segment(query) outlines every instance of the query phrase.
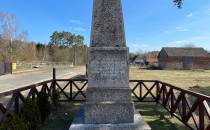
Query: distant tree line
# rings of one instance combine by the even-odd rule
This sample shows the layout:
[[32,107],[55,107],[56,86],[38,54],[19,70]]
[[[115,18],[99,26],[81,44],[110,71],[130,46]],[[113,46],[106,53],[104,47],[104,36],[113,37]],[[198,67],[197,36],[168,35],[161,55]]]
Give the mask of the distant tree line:
[[[50,42],[47,44],[32,42],[30,42],[26,40],[27,38],[28,32],[24,30],[22,31],[18,31],[17,28],[17,19],[16,15],[3,12],[0,12],[0,61],[9,62],[19,62],[24,61],[28,62],[35,61],[40,61],[63,62],[72,62],[75,64],[83,64],[87,62],[87,47],[84,43],[84,37],[80,35],[76,35],[69,32],[59,32],[55,31],[50,38],[51,38]],[[184,0],[173,0],[174,4],[179,8],[181,8]],[[130,58],[132,58],[136,57],[136,55],[130,54]],[[141,56],[145,57],[145,54]]]
[[0,61],[7,62],[30,62],[34,61],[43,62],[49,61],[47,62],[58,62],[73,63],[77,65],[85,64],[87,61],[87,51],[88,47],[84,44],[84,38],[83,36],[74,34],[70,32],[64,32],[66,31],[60,32],[56,31],[50,36],[50,40],[48,44],[44,43],[31,42],[27,40],[28,32],[24,30],[22,31],[18,31],[17,28],[17,18],[14,14],[4,13],[0,12]]

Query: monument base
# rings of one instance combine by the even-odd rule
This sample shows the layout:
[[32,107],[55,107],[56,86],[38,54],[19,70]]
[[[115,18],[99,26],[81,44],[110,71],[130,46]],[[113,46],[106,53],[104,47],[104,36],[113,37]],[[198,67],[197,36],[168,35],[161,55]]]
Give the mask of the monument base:
[[133,123],[134,121],[134,103],[132,102],[104,102],[96,103],[86,102],[84,106],[84,110],[85,120],[84,120],[86,124],[110,124],[127,123]]
[[135,113],[134,118],[134,123],[130,123],[114,124],[85,124],[84,121],[84,107],[83,105],[80,109],[79,113],[78,114],[74,119],[69,129],[70,130],[151,130],[151,129],[147,123],[146,123],[138,112]]

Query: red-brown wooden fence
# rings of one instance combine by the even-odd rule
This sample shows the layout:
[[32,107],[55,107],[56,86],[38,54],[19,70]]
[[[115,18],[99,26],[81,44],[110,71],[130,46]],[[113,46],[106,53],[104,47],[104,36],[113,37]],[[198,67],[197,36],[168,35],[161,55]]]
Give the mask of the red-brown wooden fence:
[[[130,86],[132,90],[132,94],[135,102],[155,102],[162,105],[170,114],[178,119],[188,127],[195,130],[210,130],[210,110],[209,106],[210,102],[210,97],[205,95],[194,92],[177,87],[170,84],[155,80],[130,80]],[[87,87],[88,83],[88,79],[55,79],[55,73],[53,79],[47,81],[17,89],[1,93],[0,94],[0,112],[1,122],[5,116],[10,115],[14,113],[19,113],[22,103],[24,103],[25,99],[30,97],[34,100],[36,99],[38,92],[42,91],[46,93],[50,96],[56,91],[60,93],[61,97],[60,101],[85,101],[86,96],[85,95],[85,91]]]

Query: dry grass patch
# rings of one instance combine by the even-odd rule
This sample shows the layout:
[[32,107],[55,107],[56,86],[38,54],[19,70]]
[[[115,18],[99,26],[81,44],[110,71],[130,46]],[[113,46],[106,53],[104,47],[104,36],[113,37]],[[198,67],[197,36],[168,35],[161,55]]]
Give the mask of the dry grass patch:
[[181,70],[150,70],[140,69],[136,67],[131,67],[130,70],[130,79],[149,80],[158,80],[169,83],[176,86],[183,88],[189,89],[191,87],[196,86],[205,87],[210,86],[210,70],[202,71]]

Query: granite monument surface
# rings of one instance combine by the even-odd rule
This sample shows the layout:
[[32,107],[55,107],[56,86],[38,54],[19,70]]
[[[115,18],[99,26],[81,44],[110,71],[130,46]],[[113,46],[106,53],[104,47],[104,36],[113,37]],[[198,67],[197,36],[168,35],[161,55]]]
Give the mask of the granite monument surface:
[[79,113],[71,125],[70,130],[134,130],[150,130],[150,128],[143,120],[139,114],[135,112],[134,104],[132,100],[131,94],[131,90],[129,87],[129,63],[128,56],[129,50],[126,46],[123,18],[121,0],[94,0],[94,5],[92,27],[90,49],[89,47],[88,79],[87,98]]

